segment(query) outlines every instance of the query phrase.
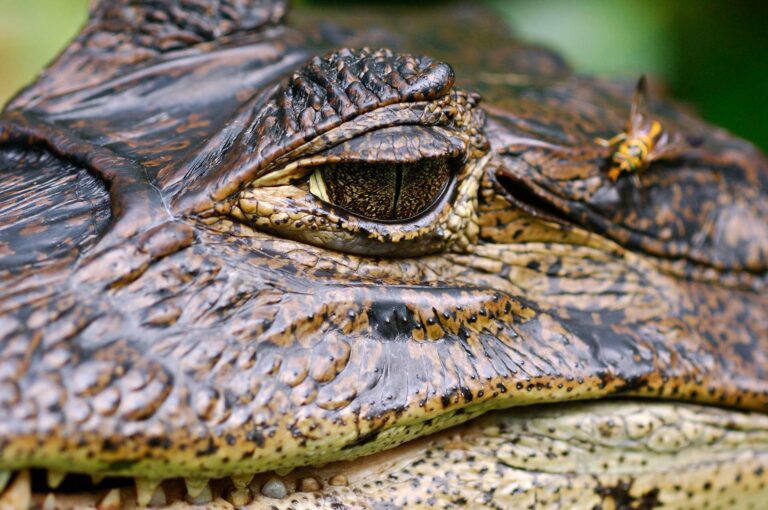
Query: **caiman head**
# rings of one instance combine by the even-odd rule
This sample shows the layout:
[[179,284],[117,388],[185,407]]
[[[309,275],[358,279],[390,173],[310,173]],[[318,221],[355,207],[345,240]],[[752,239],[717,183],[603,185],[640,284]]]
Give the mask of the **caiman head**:
[[556,55],[514,41],[489,13],[461,5],[390,13],[337,11],[331,24],[315,12],[295,12],[286,23],[280,0],[104,0],[95,4],[83,32],[37,80],[8,104],[0,120],[0,471],[2,508],[128,508],[138,505],[273,508],[487,507],[492,508],[760,508],[768,497],[768,294],[768,161],[756,149],[668,102],[650,101],[649,115],[684,147],[635,174],[609,179],[612,151],[595,141],[625,132],[632,86],[575,76]]

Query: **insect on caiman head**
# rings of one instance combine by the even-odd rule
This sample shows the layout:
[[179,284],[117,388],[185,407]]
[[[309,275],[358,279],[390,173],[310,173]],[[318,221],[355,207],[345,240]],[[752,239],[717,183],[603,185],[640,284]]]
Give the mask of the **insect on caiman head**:
[[[513,41],[492,18],[467,7],[436,13],[435,26],[449,27],[429,41],[406,35],[411,18],[371,17],[364,30],[350,30],[341,12],[335,28],[298,13],[285,25],[282,1],[176,1],[101,1],[77,39],[38,79],[7,105],[0,120],[0,476],[6,500],[64,506],[169,503],[186,498],[195,503],[290,505],[345,504],[454,504],[462,499],[509,506],[543,489],[566,509],[612,501],[644,509],[684,499],[695,507],[700,489],[717,477],[723,500],[745,504],[765,496],[764,467],[768,462],[768,298],[765,291],[768,256],[768,166],[762,153],[666,102],[651,102],[646,115],[685,149],[645,162],[638,175],[609,176],[613,150],[596,142],[625,131],[633,92],[627,86],[575,77],[556,56]],[[452,38],[470,22],[483,27],[466,41]],[[94,483],[72,475],[59,488],[64,473],[95,475]],[[137,492],[122,486],[126,478],[136,478]]]

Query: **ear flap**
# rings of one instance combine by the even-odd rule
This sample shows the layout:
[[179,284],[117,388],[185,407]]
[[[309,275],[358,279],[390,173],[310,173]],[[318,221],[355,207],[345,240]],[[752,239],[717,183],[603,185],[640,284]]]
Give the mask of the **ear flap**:
[[76,39],[42,75],[36,82],[21,93],[9,104],[8,109],[16,109],[36,107],[45,100],[98,84],[140,68],[175,58],[182,52],[197,53],[210,50],[212,46],[221,46],[241,34],[258,32],[280,22],[287,9],[287,0],[138,0],[97,0],[92,6],[88,22]]

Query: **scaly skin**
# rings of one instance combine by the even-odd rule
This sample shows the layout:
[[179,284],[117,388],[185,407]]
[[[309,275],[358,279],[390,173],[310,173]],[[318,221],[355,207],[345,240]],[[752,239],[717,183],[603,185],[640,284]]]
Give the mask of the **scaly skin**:
[[[258,508],[442,506],[564,508],[648,508],[749,507],[765,500],[768,458],[768,294],[768,161],[759,151],[666,102],[651,103],[660,123],[690,143],[682,157],[654,162],[639,180],[608,178],[611,152],[594,141],[622,131],[629,112],[632,86],[574,76],[558,57],[512,40],[490,15],[470,6],[406,11],[400,17],[339,11],[331,28],[310,11],[281,20],[286,7],[279,1],[150,1],[102,0],[81,34],[37,80],[7,105],[0,119],[0,435],[0,473],[17,471],[0,504],[71,507],[170,503],[185,497],[177,482],[156,483],[184,477],[191,502]],[[453,174],[434,206],[414,218],[393,222],[360,217],[319,198],[308,177],[322,165],[373,165],[384,176],[399,170],[436,168],[447,160]],[[57,495],[55,506],[37,481],[30,495],[27,469],[138,478],[138,493],[108,484]],[[398,192],[405,202],[419,192],[406,184]]]

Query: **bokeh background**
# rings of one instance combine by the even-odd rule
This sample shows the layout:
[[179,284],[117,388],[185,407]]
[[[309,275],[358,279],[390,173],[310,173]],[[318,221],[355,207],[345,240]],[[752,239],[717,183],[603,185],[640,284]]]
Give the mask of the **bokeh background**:
[[[521,38],[541,43],[559,51],[582,73],[634,77],[644,73],[665,84],[672,95],[689,103],[708,120],[752,141],[768,153],[768,11],[763,0],[484,0],[498,8]],[[5,103],[16,90],[33,79],[35,74],[73,37],[84,20],[89,0],[0,0],[0,104]],[[321,0],[295,0],[294,4],[321,3]],[[435,8],[439,8],[441,1],[434,1]]]

